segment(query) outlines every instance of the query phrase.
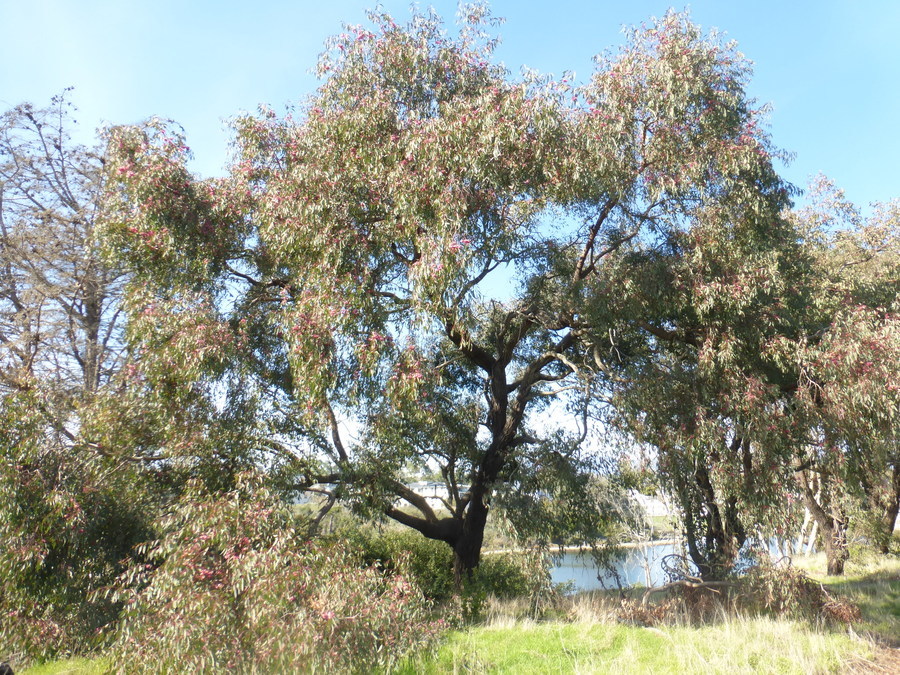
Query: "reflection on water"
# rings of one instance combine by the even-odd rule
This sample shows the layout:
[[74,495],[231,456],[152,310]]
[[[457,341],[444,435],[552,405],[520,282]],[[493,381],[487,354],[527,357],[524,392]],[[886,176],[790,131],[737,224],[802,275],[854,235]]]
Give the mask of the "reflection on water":
[[[639,584],[646,586],[657,586],[666,583],[667,579],[661,567],[661,558],[676,551],[673,543],[657,543],[625,549],[620,558],[612,562],[624,587]],[[616,587],[616,580],[608,570],[598,568],[590,553],[574,552],[565,552],[550,571],[553,583],[563,583],[572,582],[576,590],[590,590]]]
[[[661,562],[665,556],[675,553],[675,545],[669,541],[636,546],[625,549],[617,560],[613,561],[613,565],[620,578],[621,586],[633,586],[639,584],[645,586],[657,586],[665,584],[668,580],[662,569]],[[599,568],[589,553],[575,552],[565,552],[557,561],[551,572],[551,578],[554,583],[562,583],[573,582],[575,590],[591,590],[617,587],[616,578],[608,570]],[[785,556],[786,543],[773,539],[763,544],[748,540],[741,552],[740,562],[748,565],[752,560],[751,551],[767,551],[774,562]]]

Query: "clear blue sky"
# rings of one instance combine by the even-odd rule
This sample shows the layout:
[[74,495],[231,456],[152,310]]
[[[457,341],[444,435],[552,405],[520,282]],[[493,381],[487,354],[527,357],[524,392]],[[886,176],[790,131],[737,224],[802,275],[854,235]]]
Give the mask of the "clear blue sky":
[[[326,37],[340,31],[342,23],[362,23],[372,0],[259,0],[255,5],[243,0],[0,0],[0,107],[5,108],[26,100],[41,105],[65,87],[74,86],[80,124],[89,132],[102,122],[131,123],[156,114],[182,123],[196,158],[192,168],[204,175],[222,174],[230,135],[224,120],[265,102],[278,110],[312,92],[317,82],[310,72]],[[756,65],[750,93],[775,107],[769,122],[776,144],[797,155],[783,175],[801,187],[818,171],[831,176],[859,206],[900,196],[900,137],[900,0],[759,0],[751,2],[705,0],[689,3],[693,21],[725,32]],[[515,74],[523,64],[543,72],[576,71],[579,81],[590,76],[593,55],[623,42],[622,28],[666,12],[670,2],[643,0],[555,0],[551,2],[497,0],[491,4],[495,14],[506,18],[499,57]],[[389,1],[382,3],[399,21],[408,17],[408,1]],[[455,2],[432,3],[449,22],[454,21]]]

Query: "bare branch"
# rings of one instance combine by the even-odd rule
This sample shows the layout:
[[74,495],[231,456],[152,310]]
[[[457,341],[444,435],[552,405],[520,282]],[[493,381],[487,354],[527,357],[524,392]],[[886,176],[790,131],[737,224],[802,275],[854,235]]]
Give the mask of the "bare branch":
[[435,513],[424,497],[416,493],[407,486],[399,481],[390,481],[391,487],[395,493],[411,505],[421,512],[425,519],[430,522],[436,522],[438,519]]
[[323,403],[331,431],[332,442],[334,447],[337,452],[341,462],[348,462],[349,458],[341,438],[338,423],[334,412],[330,402],[326,399]]
[[590,229],[588,234],[588,238],[575,269],[574,278],[575,281],[583,280],[589,273],[586,269],[587,262],[592,253],[595,242],[601,228],[614,207],[619,201],[615,198],[609,198],[601,208],[599,215]]

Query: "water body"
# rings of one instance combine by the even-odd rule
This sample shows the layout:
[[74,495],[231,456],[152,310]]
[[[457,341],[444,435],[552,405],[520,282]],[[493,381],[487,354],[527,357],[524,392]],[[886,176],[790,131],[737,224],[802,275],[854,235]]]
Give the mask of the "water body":
[[[676,553],[676,545],[672,542],[660,542],[633,546],[624,549],[619,558],[612,562],[623,587],[638,585],[649,587],[663,585],[669,581],[660,563],[664,557]],[[618,588],[615,577],[607,570],[598,566],[589,553],[571,551],[563,554],[556,562],[551,571],[551,578],[554,583],[573,583],[575,591]],[[773,539],[768,542],[766,548],[773,561],[778,561],[783,557],[784,551],[777,540]],[[741,561],[749,563],[752,542],[748,541],[741,553]]]
[[[638,584],[646,586],[658,586],[668,582],[661,566],[662,557],[675,553],[675,545],[669,541],[636,546],[625,549],[619,558],[614,561],[614,567],[620,578],[623,586],[632,586]],[[574,551],[564,553],[551,570],[551,578],[554,583],[573,583],[575,591],[618,587],[615,578],[608,570],[599,567],[589,553]]]

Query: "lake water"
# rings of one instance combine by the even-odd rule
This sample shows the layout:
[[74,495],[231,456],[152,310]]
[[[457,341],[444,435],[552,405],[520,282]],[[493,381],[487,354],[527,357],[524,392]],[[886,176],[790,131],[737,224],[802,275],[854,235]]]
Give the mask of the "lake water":
[[[658,586],[668,582],[661,566],[662,558],[675,552],[675,545],[669,542],[637,546],[624,549],[622,556],[613,563],[624,587],[638,584],[646,586]],[[573,583],[576,590],[591,590],[617,587],[615,579],[607,570],[599,568],[589,553],[577,552],[565,552],[551,570],[551,578],[554,583]]]
[[[662,585],[668,582],[667,576],[662,569],[661,562],[664,557],[676,552],[675,544],[671,542],[660,542],[629,547],[624,549],[620,557],[613,563],[623,586],[632,586],[639,584],[649,587]],[[565,553],[557,559],[551,571],[551,578],[554,583],[564,583],[573,582],[575,590],[589,590],[617,588],[616,580],[610,572],[597,566],[590,554],[574,551]],[[777,562],[784,554],[783,547],[774,539],[767,542],[768,554]],[[748,561],[752,542],[748,542],[741,554],[741,560]]]

